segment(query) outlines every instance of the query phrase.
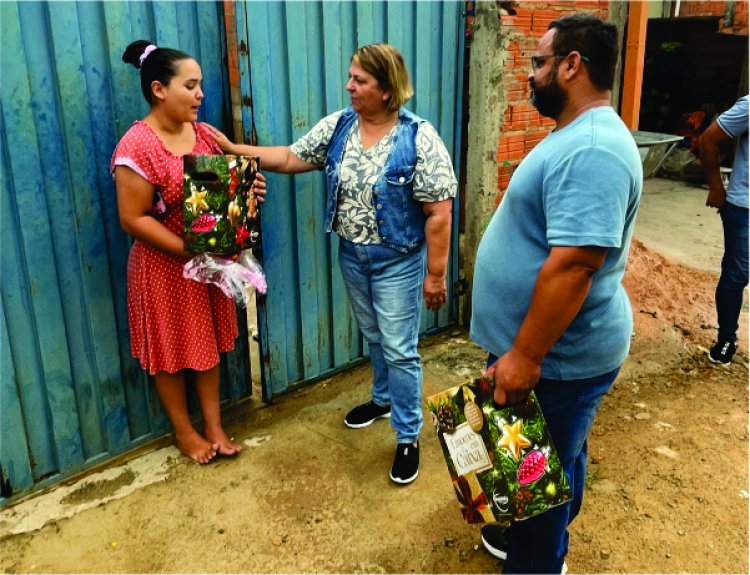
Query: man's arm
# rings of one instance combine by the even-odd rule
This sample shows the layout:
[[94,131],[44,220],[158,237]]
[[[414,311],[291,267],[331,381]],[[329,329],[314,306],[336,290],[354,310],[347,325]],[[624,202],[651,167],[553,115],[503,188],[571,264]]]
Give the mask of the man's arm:
[[586,246],[582,247],[553,247],[537,277],[528,312],[517,333],[511,349],[499,359],[489,371],[494,372],[495,388],[494,400],[500,405],[510,405],[525,402],[540,377],[542,360],[576,317],[588,294],[594,274],[600,269],[604,262],[608,251],[606,247]]
[[423,210],[426,217],[425,230],[425,235],[427,246],[427,275],[424,281],[423,294],[428,309],[436,311],[446,302],[447,295],[446,278],[446,272],[451,232],[451,219],[453,198],[439,201],[423,203]]
[[733,138],[724,132],[715,120],[704,132],[701,136],[699,142],[700,158],[700,162],[709,187],[709,191],[706,202],[707,206],[719,209],[723,208],[726,198],[726,191],[722,181],[720,170],[721,158],[721,152],[720,148]]

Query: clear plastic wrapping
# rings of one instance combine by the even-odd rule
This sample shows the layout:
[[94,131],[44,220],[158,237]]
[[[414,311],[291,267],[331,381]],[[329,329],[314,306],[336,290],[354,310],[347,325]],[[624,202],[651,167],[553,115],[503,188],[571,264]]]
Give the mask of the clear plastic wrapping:
[[250,298],[249,287],[262,294],[266,293],[267,286],[264,273],[260,264],[253,255],[251,249],[247,249],[239,253],[238,259],[223,257],[215,254],[205,253],[198,255],[187,262],[183,270],[183,277],[203,283],[215,284],[226,295],[234,299],[236,303],[244,307],[248,305]]

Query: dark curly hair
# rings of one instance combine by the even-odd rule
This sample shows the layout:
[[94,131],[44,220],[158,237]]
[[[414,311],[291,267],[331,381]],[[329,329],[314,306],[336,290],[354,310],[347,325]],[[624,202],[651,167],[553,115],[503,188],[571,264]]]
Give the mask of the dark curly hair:
[[166,87],[173,77],[177,75],[179,62],[188,59],[193,59],[190,55],[180,50],[158,47],[150,52],[142,61],[141,58],[144,52],[152,43],[146,40],[137,40],[129,44],[122,56],[122,60],[140,70],[141,88],[144,97],[149,104],[153,104],[151,86],[152,81],[158,81]]
[[619,52],[617,29],[613,24],[592,15],[579,13],[558,18],[549,24],[548,29],[557,29],[552,44],[553,52],[559,56],[564,56],[573,51],[577,51],[588,59],[586,64],[591,81],[596,87],[606,90],[611,90],[613,86],[615,70]]

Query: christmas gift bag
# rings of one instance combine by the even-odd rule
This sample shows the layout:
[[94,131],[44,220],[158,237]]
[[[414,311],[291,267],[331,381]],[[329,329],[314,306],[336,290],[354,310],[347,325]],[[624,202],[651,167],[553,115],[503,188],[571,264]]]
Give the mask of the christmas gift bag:
[[484,377],[431,396],[427,401],[464,519],[469,523],[497,522],[505,525],[528,518],[571,499],[571,491],[534,393],[526,404],[497,409],[493,402],[493,382],[490,377]]
[[256,172],[260,170],[260,159],[255,157],[223,155],[185,155],[183,162],[183,217],[185,250],[194,253],[212,253],[224,255],[234,255],[259,243],[259,219],[258,206],[252,187]]

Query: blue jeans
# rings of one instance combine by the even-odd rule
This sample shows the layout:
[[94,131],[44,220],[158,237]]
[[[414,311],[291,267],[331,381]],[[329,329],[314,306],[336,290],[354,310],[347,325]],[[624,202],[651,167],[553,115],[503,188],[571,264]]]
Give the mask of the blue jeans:
[[368,344],[373,373],[372,400],[379,406],[391,405],[391,425],[396,430],[398,443],[416,442],[422,425],[422,365],[417,349],[420,320],[423,280],[426,272],[426,249],[425,244],[406,254],[383,245],[370,245],[356,244],[341,238],[339,244],[339,262],[352,309],[361,331]]
[[739,207],[727,202],[720,212],[723,226],[724,240],[724,253],[721,265],[721,275],[715,293],[715,297],[719,329],[718,340],[735,342],[743,299],[743,292],[748,283],[748,208]]
[[[540,514],[520,522],[513,523],[506,533],[508,544],[508,555],[502,573],[560,573],[568,548],[569,541],[568,526],[578,514],[581,508],[585,484],[587,460],[587,438],[603,397],[607,393],[619,372],[618,368],[608,373],[590,378],[566,381],[541,379],[534,389],[560,460],[572,490],[572,499],[564,504],[550,509]],[[490,355],[489,365],[495,361],[495,356]]]

